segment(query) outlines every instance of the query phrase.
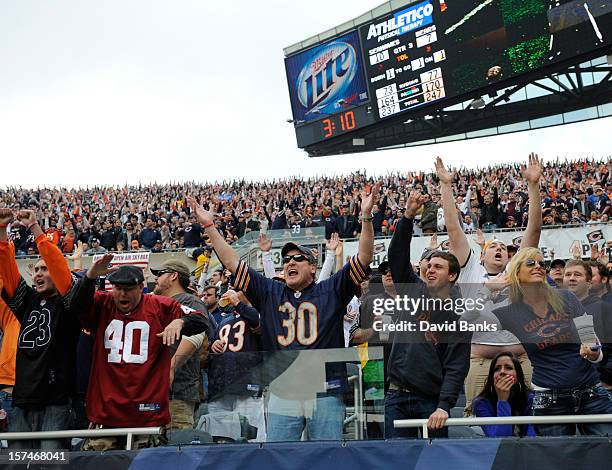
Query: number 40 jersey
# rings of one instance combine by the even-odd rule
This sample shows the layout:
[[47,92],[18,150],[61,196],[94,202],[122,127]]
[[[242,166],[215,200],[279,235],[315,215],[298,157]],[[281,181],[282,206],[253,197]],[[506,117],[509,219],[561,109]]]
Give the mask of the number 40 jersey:
[[95,330],[92,367],[87,394],[87,415],[92,422],[106,426],[119,427],[162,426],[170,422],[168,394],[171,352],[158,336],[172,320],[182,318],[184,322],[182,333],[187,335],[196,334],[204,330],[208,325],[206,317],[168,297],[147,294],[142,296],[141,302],[131,313],[125,314],[117,310],[111,294],[96,291],[92,308],[82,318],[84,325]]

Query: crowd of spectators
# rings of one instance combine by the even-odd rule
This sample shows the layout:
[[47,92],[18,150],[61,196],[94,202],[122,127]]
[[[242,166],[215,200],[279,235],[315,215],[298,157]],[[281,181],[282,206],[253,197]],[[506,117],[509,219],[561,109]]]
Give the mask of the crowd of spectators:
[[[276,180],[265,182],[236,181],[225,183],[199,184],[194,183],[69,189],[65,188],[42,188],[30,189],[11,187],[0,189],[0,205],[17,209],[35,209],[41,217],[41,224],[48,237],[65,253],[73,253],[78,241],[83,242],[85,254],[141,250],[156,252],[209,245],[205,232],[190,212],[185,198],[189,195],[212,204],[211,210],[222,215],[215,224],[230,244],[252,230],[325,226],[327,239],[335,232],[343,239],[357,237],[361,229],[358,219],[359,188],[373,180],[366,173],[356,172],[347,176]],[[608,158],[600,160],[558,161],[545,164],[541,189],[544,226],[608,223],[611,210],[612,184],[610,177],[612,162]],[[477,170],[461,169],[453,171],[453,187],[462,226],[465,232],[525,227],[527,223],[527,188],[520,176],[520,164],[506,164]],[[414,189],[426,194],[427,200],[416,219],[415,233],[431,234],[446,231],[436,173],[420,173],[390,174],[382,178],[383,196],[374,209],[374,230],[376,236],[391,236],[404,210],[408,192]],[[11,235],[18,255],[36,255],[36,243],[24,226],[14,225]]]

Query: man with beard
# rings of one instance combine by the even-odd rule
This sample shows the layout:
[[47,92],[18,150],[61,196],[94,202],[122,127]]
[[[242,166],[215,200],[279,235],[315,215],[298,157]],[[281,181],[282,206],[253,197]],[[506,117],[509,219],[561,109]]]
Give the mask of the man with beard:
[[166,261],[157,269],[150,269],[156,279],[154,294],[172,298],[178,302],[184,307],[201,312],[208,322],[206,331],[192,337],[183,336],[180,342],[170,346],[173,354],[170,373],[171,380],[170,403],[171,424],[169,429],[177,429],[194,428],[194,415],[196,406],[199,402],[200,363],[200,355],[198,351],[206,339],[211,337],[217,327],[211,321],[204,303],[194,295],[188,292],[190,281],[190,270],[183,262],[171,259]]

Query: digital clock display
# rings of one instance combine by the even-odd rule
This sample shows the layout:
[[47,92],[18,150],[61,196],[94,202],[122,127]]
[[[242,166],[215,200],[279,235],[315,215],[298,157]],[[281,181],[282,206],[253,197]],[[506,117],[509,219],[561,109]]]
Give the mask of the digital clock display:
[[322,124],[323,124],[324,138],[329,138],[334,136],[339,132],[351,131],[356,128],[355,115],[353,111],[348,111],[329,118],[323,119]]

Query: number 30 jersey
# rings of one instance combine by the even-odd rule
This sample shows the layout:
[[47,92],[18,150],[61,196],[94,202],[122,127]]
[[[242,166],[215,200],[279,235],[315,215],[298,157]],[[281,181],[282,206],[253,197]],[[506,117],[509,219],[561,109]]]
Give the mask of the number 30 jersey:
[[355,294],[360,283],[364,281],[369,273],[369,268],[364,268],[359,261],[358,256],[354,256],[336,273],[328,279],[317,284],[313,283],[302,291],[294,291],[283,283],[266,278],[248,266],[244,261],[240,262],[236,271],[236,288],[242,290],[260,313],[262,325],[262,345],[264,350],[344,348],[343,316],[346,312],[346,307]]
[[87,415],[92,422],[111,427],[161,426],[170,422],[168,394],[171,353],[158,336],[172,320],[181,318],[185,321],[183,334],[197,334],[207,327],[206,317],[197,313],[184,316],[188,312],[196,312],[167,297],[145,294],[136,309],[126,315],[117,309],[111,294],[104,292],[96,292],[93,306],[82,320],[84,325],[95,330],[92,365],[87,397]]

